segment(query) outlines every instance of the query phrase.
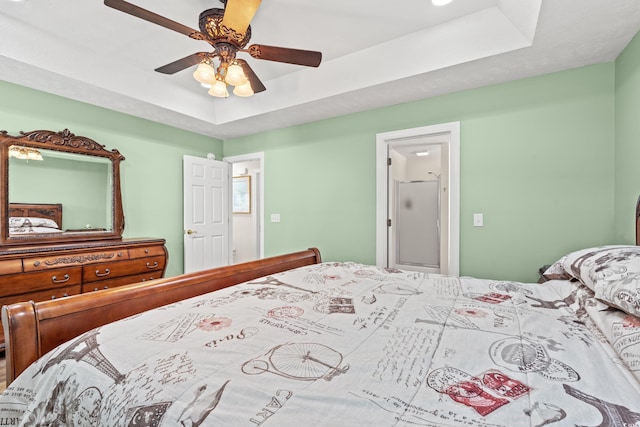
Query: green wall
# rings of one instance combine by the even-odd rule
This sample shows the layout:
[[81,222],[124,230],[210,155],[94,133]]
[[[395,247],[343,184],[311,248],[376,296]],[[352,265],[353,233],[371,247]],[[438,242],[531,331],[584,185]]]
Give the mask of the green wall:
[[117,148],[126,158],[121,165],[121,172],[125,227],[124,237],[157,237],[166,239],[169,255],[168,276],[183,273],[183,246],[182,159],[185,154],[203,157],[210,151],[218,158],[222,157],[222,141],[120,113],[12,84],[0,81],[0,130],[5,130],[12,135],[17,135],[19,131],[27,131],[40,129],[58,131],[66,128],[75,134],[88,137],[104,145],[107,150]]
[[640,36],[636,36],[619,57],[616,61],[616,125],[615,177],[616,219],[616,242],[634,244],[634,234],[629,231],[635,226],[634,219],[634,207],[640,191],[640,121],[638,117],[640,113]]
[[[591,245],[611,242],[614,237],[614,223],[615,63],[607,63],[429,99],[231,140],[224,141],[224,156],[265,151],[265,254],[270,255],[313,246],[319,247],[325,260],[350,260],[375,264],[375,142],[377,133],[454,121],[461,121],[461,211],[460,274],[489,278],[536,281],[538,267],[552,262],[567,251]],[[483,212],[485,227],[475,228],[471,225],[474,212]],[[270,213],[281,213],[281,223],[269,223]]]
[[[219,157],[263,151],[265,155],[265,252],[267,256],[313,246],[319,247],[325,260],[347,260],[375,263],[375,134],[453,121],[461,122],[461,274],[499,279],[536,280],[538,267],[551,262],[568,251],[592,245],[633,241],[632,221],[639,171],[635,166],[640,146],[634,139],[640,130],[638,92],[640,88],[640,43],[635,39],[616,61],[428,99],[225,141],[222,141],[0,81],[0,128],[14,134],[21,130],[66,128],[117,149],[127,158],[122,164],[123,196],[126,220],[125,237],[165,237],[170,253],[169,275],[182,273],[182,154],[202,156],[211,151]],[[485,227],[472,227],[472,213],[483,212]],[[269,223],[271,213],[281,213],[281,223]]]

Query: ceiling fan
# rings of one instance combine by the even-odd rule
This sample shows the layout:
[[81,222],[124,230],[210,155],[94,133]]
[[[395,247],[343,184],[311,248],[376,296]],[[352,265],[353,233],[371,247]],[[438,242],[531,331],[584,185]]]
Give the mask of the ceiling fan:
[[155,69],[155,71],[166,74],[173,74],[194,65],[199,64],[194,74],[194,78],[209,88],[209,94],[221,97],[228,97],[227,84],[235,86],[234,93],[239,96],[249,96],[267,89],[245,60],[235,57],[238,52],[248,53],[252,58],[313,67],[318,67],[322,59],[322,52],[255,44],[246,47],[251,37],[250,24],[262,0],[219,0],[225,5],[224,9],[217,8],[207,9],[199,14],[199,31],[186,26],[123,0],[104,0],[104,5],[183,34],[193,39],[205,41],[213,47],[212,52],[197,52]]

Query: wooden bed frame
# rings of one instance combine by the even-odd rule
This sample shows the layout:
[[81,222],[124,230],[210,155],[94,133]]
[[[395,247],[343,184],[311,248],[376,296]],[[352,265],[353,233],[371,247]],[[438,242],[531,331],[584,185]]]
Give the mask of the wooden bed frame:
[[6,344],[6,380],[8,385],[25,369],[34,361],[57,346],[96,327],[148,310],[257,278],[308,265],[321,263],[321,256],[318,249],[312,248],[304,251],[182,275],[170,278],[159,279],[43,302],[22,302],[2,307],[2,322],[4,329]]
[[59,228],[62,228],[62,204],[40,204],[18,203],[9,203],[9,217],[34,217],[51,219],[55,221]]

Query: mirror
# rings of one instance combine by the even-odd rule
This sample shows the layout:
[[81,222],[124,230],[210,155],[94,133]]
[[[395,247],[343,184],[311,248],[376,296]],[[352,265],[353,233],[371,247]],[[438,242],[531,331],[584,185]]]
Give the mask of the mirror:
[[21,132],[20,136],[9,136],[4,130],[0,134],[0,152],[2,169],[0,173],[4,190],[1,197],[0,245],[22,245],[108,239],[120,239],[124,228],[124,221],[121,203],[119,164],[125,158],[116,150],[106,151],[104,146],[88,138],[76,136],[66,129],[60,132],[44,131]]

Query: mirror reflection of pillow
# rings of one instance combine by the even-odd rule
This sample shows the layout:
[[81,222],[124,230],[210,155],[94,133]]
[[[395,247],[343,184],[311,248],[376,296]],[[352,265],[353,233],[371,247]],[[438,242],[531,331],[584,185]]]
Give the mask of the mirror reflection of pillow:
[[32,217],[9,217],[9,228],[36,227],[40,227],[56,229],[60,228],[57,223],[53,220],[48,218]]
[[32,233],[36,234],[49,233],[62,233],[63,230],[53,228],[45,227],[26,227],[10,227],[9,232],[11,234],[23,234]]

